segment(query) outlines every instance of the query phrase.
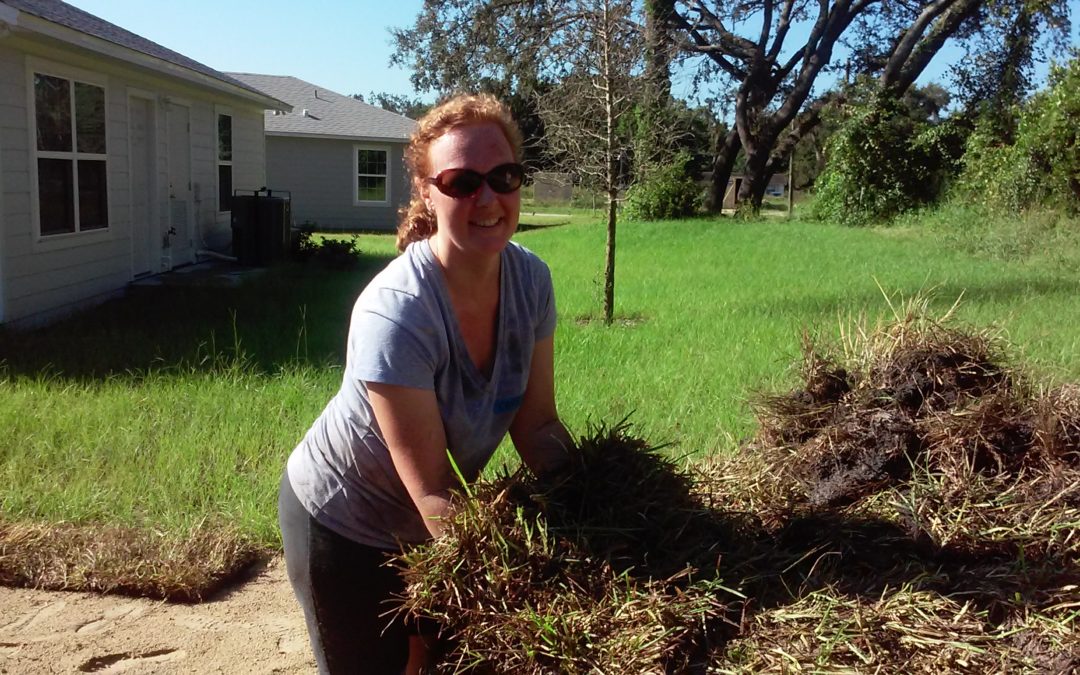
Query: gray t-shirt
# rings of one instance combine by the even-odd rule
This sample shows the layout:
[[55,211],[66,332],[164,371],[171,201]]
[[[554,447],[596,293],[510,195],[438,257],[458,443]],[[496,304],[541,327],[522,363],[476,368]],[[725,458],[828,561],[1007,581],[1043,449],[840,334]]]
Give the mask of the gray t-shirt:
[[550,270],[535,254],[511,241],[502,253],[496,352],[490,379],[484,376],[470,359],[450,301],[442,271],[426,240],[412,244],[371,281],[357,299],[352,314],[342,386],[289,458],[287,472],[296,496],[317,521],[341,535],[366,545],[384,549],[423,542],[430,536],[417,509],[396,472],[370,404],[365,382],[377,382],[435,391],[450,452],[466,479],[475,480],[505,435],[525,392],[535,342],[553,334],[556,320]]

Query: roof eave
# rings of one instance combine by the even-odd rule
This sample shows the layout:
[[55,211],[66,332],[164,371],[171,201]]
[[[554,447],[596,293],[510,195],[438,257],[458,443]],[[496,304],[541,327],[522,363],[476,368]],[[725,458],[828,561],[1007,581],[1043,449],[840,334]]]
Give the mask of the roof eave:
[[16,12],[13,19],[5,18],[4,22],[10,27],[24,30],[111,58],[220,92],[245,99],[266,109],[292,111],[292,106],[268,95],[253,91],[167,61],[67,27],[28,13],[19,11],[0,2],[0,8]]
[[283,131],[265,129],[265,135],[270,136],[305,138],[336,140],[345,140],[359,142],[386,143],[394,143],[407,144],[410,138],[406,136],[398,137],[370,136],[299,132]]

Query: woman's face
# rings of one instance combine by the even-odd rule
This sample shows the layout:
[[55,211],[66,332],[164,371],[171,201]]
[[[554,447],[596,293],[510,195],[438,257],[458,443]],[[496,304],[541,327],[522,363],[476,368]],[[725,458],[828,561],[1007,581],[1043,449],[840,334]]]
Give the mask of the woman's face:
[[[437,187],[426,182],[423,186],[423,196],[429,208],[436,216],[437,230],[432,240],[436,254],[444,266],[456,259],[465,260],[497,256],[504,248],[516,230],[520,209],[520,189],[506,194],[495,193],[485,180],[477,194],[471,197],[455,198],[442,193]],[[447,169],[470,169],[484,175],[496,166],[516,162],[512,148],[499,127],[492,122],[455,127],[435,140],[429,148],[430,178]]]

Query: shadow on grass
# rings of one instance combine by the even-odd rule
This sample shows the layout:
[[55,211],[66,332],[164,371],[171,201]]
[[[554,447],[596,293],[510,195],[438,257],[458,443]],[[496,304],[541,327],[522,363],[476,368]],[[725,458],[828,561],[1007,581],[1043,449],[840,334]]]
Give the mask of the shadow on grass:
[[239,365],[269,374],[291,364],[323,365],[343,363],[348,324],[353,301],[367,282],[391,260],[391,256],[363,255],[355,267],[347,270],[323,269],[313,265],[291,264],[265,270],[263,274],[231,285],[196,283],[129,286],[125,295],[36,330],[0,330],[0,366],[8,375],[45,376],[89,380],[175,370],[206,371]]

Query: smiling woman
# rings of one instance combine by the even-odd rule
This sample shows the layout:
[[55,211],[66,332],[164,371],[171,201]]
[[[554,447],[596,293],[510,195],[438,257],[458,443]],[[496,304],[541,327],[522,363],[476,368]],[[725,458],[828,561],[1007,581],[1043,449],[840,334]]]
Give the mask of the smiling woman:
[[289,576],[304,613],[321,672],[416,672],[426,661],[431,629],[386,618],[387,604],[405,590],[395,569],[384,566],[387,556],[440,535],[457,474],[471,481],[478,476],[508,431],[525,464],[536,473],[546,473],[562,464],[571,440],[558,415],[554,398],[553,339],[556,318],[550,271],[532,252],[510,241],[518,225],[522,178],[520,133],[505,107],[491,97],[461,96],[439,105],[421,120],[405,154],[413,178],[411,204],[404,210],[397,241],[401,255],[371,281],[355,303],[349,334],[346,369],[341,388],[290,457],[279,495],[279,516]]

